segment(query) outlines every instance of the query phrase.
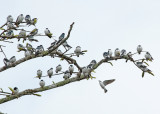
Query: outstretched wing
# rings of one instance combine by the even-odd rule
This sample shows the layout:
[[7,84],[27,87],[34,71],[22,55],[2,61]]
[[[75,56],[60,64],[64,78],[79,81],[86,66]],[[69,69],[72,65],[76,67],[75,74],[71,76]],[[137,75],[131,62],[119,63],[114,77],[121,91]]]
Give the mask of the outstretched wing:
[[103,81],[103,83],[105,86],[109,84],[110,84],[116,80],[114,79],[110,79],[112,80],[107,80]]

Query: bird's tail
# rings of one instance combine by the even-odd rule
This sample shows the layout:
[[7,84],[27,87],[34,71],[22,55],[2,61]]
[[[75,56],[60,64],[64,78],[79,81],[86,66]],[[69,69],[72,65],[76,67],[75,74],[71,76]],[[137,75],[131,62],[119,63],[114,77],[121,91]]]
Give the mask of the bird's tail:
[[105,94],[107,91],[107,89],[104,89]]

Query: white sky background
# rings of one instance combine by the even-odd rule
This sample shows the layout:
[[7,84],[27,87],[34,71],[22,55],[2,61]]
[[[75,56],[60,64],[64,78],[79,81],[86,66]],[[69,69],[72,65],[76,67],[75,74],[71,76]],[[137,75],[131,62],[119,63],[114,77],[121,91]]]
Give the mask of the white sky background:
[[[150,63],[150,67],[155,75],[155,78],[147,73],[143,79],[141,77],[141,71],[133,64],[129,62],[126,64],[123,60],[119,61],[113,62],[114,66],[113,67],[109,64],[104,64],[99,67],[93,75],[97,77],[95,80],[85,80],[77,82],[55,89],[40,93],[43,97],[29,96],[23,96],[17,100],[13,100],[0,105],[0,111],[10,114],[49,114],[53,113],[58,114],[62,114],[66,113],[73,114],[120,114],[160,114],[160,98],[159,100],[160,92],[159,64],[160,20],[160,1],[156,0],[109,0],[42,0],[26,0],[28,1],[20,0],[2,0],[0,10],[1,15],[0,22],[1,25],[5,23],[7,15],[11,14],[15,20],[20,13],[25,15],[30,14],[32,18],[37,17],[38,19],[37,28],[39,28],[39,33],[43,33],[45,28],[49,28],[51,32],[53,32],[57,39],[62,32],[67,33],[69,26],[72,22],[76,22],[70,36],[68,43],[74,48],[70,51],[73,52],[76,46],[80,45],[84,50],[88,49],[88,53],[84,56],[76,59],[81,66],[87,65],[92,59],[96,59],[98,61],[103,58],[102,54],[110,48],[114,51],[116,47],[130,51],[135,52],[137,45],[141,44],[145,50],[149,51],[155,59],[153,63]],[[50,67],[54,68],[60,63],[59,59],[53,59],[49,57],[44,57],[28,61],[16,67],[0,73],[0,85],[4,90],[9,91],[7,87],[18,87],[20,91],[39,87],[39,80],[34,78],[38,69],[42,69],[44,75]],[[17,53],[17,40],[14,40],[16,44],[0,43],[8,46],[4,49],[8,58],[16,54],[17,59],[24,57],[24,53]],[[98,80],[112,79],[113,78],[117,79],[114,83],[108,86],[108,93],[104,94],[103,90],[99,86]],[[38,37],[41,42],[32,44],[36,47],[38,45],[43,44],[45,48],[54,40],[46,37]],[[51,79],[45,78],[46,85],[51,84],[52,81],[58,82],[58,81],[62,80],[62,76],[58,76]],[[0,52],[0,67],[4,65],[3,60],[4,56]],[[64,60],[64,65],[63,70],[68,69],[68,65]],[[34,27],[30,27],[31,31]]]

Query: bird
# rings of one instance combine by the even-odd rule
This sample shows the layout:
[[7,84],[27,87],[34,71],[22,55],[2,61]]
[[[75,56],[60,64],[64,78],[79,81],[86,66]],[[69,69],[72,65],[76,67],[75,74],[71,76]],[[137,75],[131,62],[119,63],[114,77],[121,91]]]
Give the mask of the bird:
[[136,62],[137,67],[139,67],[142,71],[147,72],[151,72],[151,70],[146,67],[148,66],[143,65],[143,62]]
[[120,52],[119,48],[116,48],[114,53],[115,55],[115,57],[119,57],[120,56]]
[[56,42],[57,44],[57,40],[56,40],[50,44],[52,45],[46,49],[51,50],[57,46]]
[[72,48],[67,42],[66,40],[62,45],[63,45],[66,50],[68,50]]
[[145,56],[146,60],[148,60],[152,61],[153,59],[150,53],[148,52],[146,52]]
[[72,74],[74,70],[74,66],[72,65],[70,65],[69,68],[70,75],[72,75]]
[[13,94],[15,95],[19,93],[19,89],[16,87],[14,87],[14,93]]
[[28,50],[25,50],[25,57],[27,57],[31,56],[32,52]]
[[25,22],[26,20],[27,25],[31,24],[31,16],[30,15],[26,15],[25,18]]
[[89,66],[85,67],[82,67],[82,74],[86,77],[90,76],[89,75],[89,70],[90,70]]
[[61,49],[57,50],[60,54],[63,54],[61,50],[59,50]]
[[19,34],[18,37],[19,37],[18,41],[21,39],[19,38],[24,38],[25,41],[26,39],[26,31],[23,29],[22,29]]
[[45,83],[42,79],[39,83],[39,85],[43,88],[45,85]]
[[50,79],[53,74],[53,68],[50,68],[47,72],[47,73],[49,77]]
[[127,53],[126,50],[122,49],[120,55],[120,57],[125,57]]
[[109,57],[112,57],[112,50],[110,49],[108,49],[108,53]]
[[107,90],[105,87],[106,85],[110,84],[116,80],[114,79],[110,79],[112,80],[107,80],[103,81],[103,82],[99,80],[99,83],[102,89],[104,89],[104,91],[106,94]]
[[57,43],[58,45],[59,41],[60,43],[63,38],[64,40],[65,34],[65,33],[62,33],[59,37],[59,39]]
[[31,52],[32,54],[35,50],[32,46],[31,44],[27,43],[26,42],[26,46],[27,50]]
[[13,63],[16,62],[16,57],[14,56],[12,56],[9,61],[11,62],[9,63]]
[[44,50],[43,46],[41,45],[39,46],[37,46],[35,54],[37,57],[37,55],[42,53]]
[[6,58],[4,58],[3,61],[6,67],[8,67],[10,65],[10,61]]
[[48,28],[46,28],[44,32],[46,36],[48,36],[50,39],[52,36],[52,34]]
[[35,23],[36,24],[38,19],[37,18],[33,18],[31,21],[30,25],[34,25],[35,27]]
[[37,69],[37,76],[40,80],[41,79],[42,73],[43,72],[39,69],[38,71]]
[[13,22],[13,18],[10,14],[7,18],[7,22]]
[[81,47],[79,46],[78,45],[74,51],[74,53],[75,53],[78,58],[81,53]]
[[23,14],[20,14],[17,18],[16,22],[15,23],[16,26],[18,27],[20,23],[22,23],[24,18]]
[[57,73],[62,70],[62,66],[59,64],[56,68],[55,72]]
[[6,36],[9,37],[13,37],[14,35],[14,34],[13,30],[7,30]]
[[7,22],[7,29],[14,29],[15,28],[12,22]]
[[138,54],[142,54],[141,53],[143,49],[141,45],[139,45],[138,44],[137,49]]
[[30,33],[30,35],[34,36],[38,33],[38,29],[37,28],[33,29]]
[[96,60],[92,60],[90,63],[92,68],[97,64]]
[[19,44],[17,45],[18,51],[18,52],[21,51],[26,51],[25,47],[21,44]]
[[104,59],[107,59],[109,54],[108,52],[104,52],[103,55]]
[[70,78],[71,76],[69,71],[67,69],[64,73],[64,77],[63,75],[64,80],[66,80]]

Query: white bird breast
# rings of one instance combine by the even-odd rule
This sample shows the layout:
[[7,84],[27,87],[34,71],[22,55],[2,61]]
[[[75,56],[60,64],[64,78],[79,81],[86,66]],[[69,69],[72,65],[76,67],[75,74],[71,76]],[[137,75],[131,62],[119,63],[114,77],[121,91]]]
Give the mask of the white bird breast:
[[45,86],[45,82],[44,81],[40,81],[39,83],[41,87]]

